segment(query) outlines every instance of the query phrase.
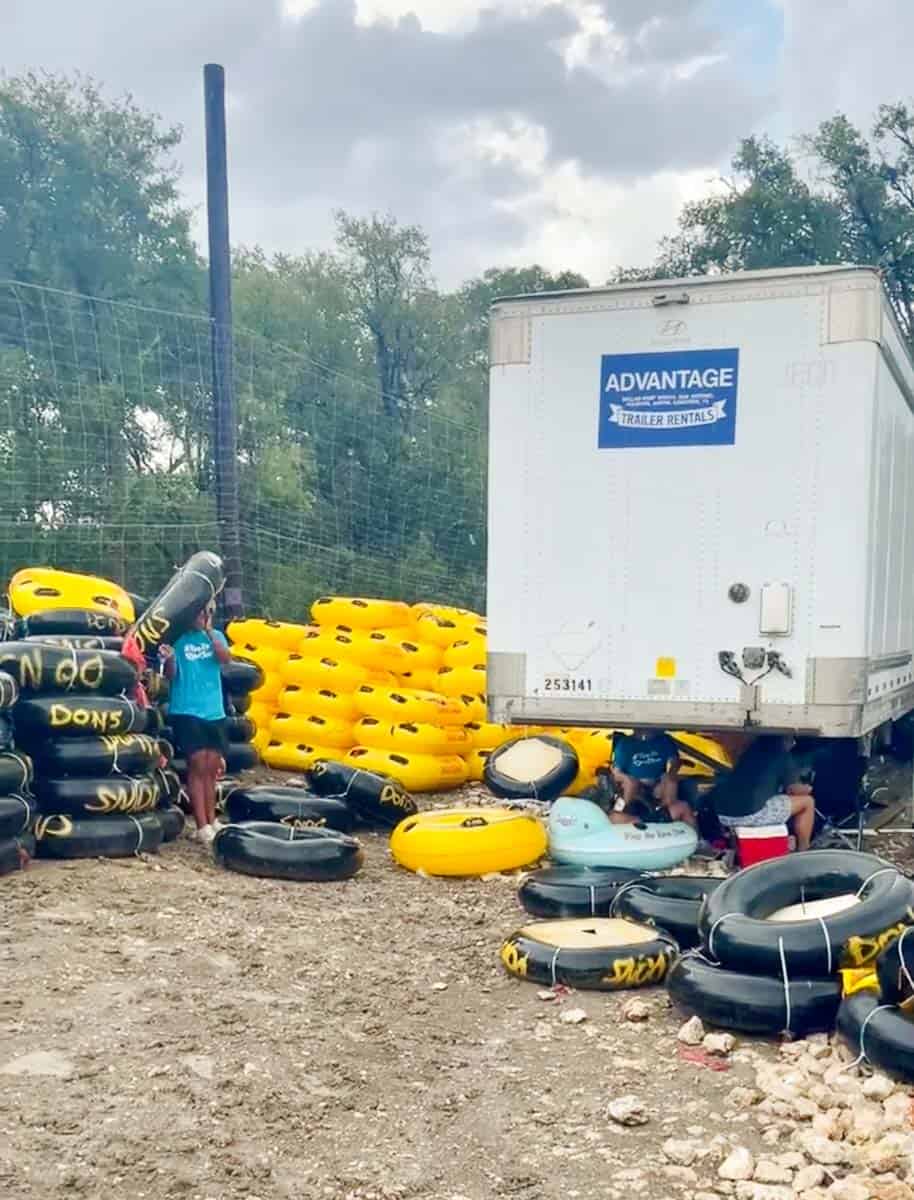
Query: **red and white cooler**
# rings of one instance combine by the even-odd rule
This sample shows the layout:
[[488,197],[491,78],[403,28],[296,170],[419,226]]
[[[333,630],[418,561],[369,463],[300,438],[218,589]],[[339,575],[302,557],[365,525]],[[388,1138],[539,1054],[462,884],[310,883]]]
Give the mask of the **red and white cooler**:
[[735,827],[734,831],[736,839],[738,860],[742,867],[748,867],[760,862],[786,855],[789,850],[789,834],[786,824],[752,827]]

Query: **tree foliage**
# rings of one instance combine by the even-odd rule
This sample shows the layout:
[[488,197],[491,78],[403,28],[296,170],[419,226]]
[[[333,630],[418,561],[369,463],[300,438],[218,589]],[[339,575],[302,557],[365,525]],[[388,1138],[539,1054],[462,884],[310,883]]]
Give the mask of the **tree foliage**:
[[879,266],[900,324],[910,340],[914,337],[914,110],[902,103],[880,106],[868,137],[841,114],[826,121],[791,152],[760,136],[743,139],[732,162],[732,177],[720,180],[713,194],[684,206],[676,235],[662,241],[656,261],[648,267],[618,272],[615,279],[667,278],[742,270],[842,263]]

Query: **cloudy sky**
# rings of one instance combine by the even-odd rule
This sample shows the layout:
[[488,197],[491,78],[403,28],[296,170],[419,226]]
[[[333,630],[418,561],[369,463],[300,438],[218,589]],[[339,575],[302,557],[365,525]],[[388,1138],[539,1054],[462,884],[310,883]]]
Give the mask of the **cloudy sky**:
[[332,210],[383,211],[423,225],[430,235],[437,277],[449,285],[490,265],[539,261],[554,269],[576,268],[598,283],[616,266],[648,261],[658,238],[672,229],[682,200],[704,193],[742,135],[758,129],[786,139],[840,108],[864,122],[878,102],[908,96],[909,48],[914,42],[914,3],[904,0],[81,0],[0,0],[0,67],[10,74],[30,68],[91,74],[115,94],[130,90],[138,103],[185,127],[181,161],[186,196],[202,218],[202,63],[220,61],[228,73],[232,240],[292,252],[327,246],[332,235]]

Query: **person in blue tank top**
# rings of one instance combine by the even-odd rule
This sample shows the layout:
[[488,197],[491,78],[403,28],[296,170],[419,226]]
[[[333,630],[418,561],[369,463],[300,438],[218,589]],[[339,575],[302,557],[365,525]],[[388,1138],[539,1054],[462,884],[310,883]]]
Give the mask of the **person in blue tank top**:
[[227,742],[221,666],[230,661],[231,656],[225,636],[212,628],[212,606],[207,606],[198,615],[191,630],[178,638],[172,647],[162,646],[166,677],[170,680],[169,719],[178,748],[186,757],[188,772],[188,791],[199,840],[209,844],[215,836],[216,781],[224,771]]

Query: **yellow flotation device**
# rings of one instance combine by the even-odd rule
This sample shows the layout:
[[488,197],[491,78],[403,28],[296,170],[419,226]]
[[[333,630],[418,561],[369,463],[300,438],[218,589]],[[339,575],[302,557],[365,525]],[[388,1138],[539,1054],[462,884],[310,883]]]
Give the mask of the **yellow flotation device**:
[[398,678],[398,683],[411,689],[434,692],[437,685],[437,668],[416,668],[403,673]]
[[378,631],[355,630],[346,632],[315,627],[307,632],[296,649],[301,656],[323,657],[356,663],[371,671],[398,672],[407,669],[408,658],[400,646]]
[[495,724],[484,721],[475,721],[467,724],[466,728],[471,740],[471,749],[476,750],[482,750],[491,751],[511,739],[518,736],[516,728],[508,725]]
[[264,704],[273,709],[280,693],[285,685],[285,681],[280,674],[267,672],[263,683],[260,688],[254,690],[250,693],[252,704]]
[[474,723],[479,723],[485,720],[487,716],[487,711],[485,699],[478,695],[465,696],[465,695],[448,698],[458,705],[461,714],[459,723],[463,725]]
[[409,792],[439,792],[460,786],[467,781],[467,768],[463,758],[456,756],[438,756],[426,754],[408,754],[398,751],[386,751],[358,745],[346,754],[345,761],[351,766],[387,776],[402,784]]
[[390,839],[390,850],[395,860],[407,869],[437,876],[475,876],[521,868],[537,862],[546,853],[547,833],[541,821],[529,814],[505,808],[456,808],[451,810],[428,811],[406,818],[394,830]]
[[277,674],[282,670],[288,656],[288,652],[267,646],[245,643],[233,646],[232,651],[233,657],[251,662],[261,667],[266,675]]
[[137,616],[132,602],[124,589],[111,581],[98,577],[46,568],[32,567],[17,571],[10,581],[8,589],[11,607],[17,616],[24,617],[41,611],[65,608],[73,608],[116,613],[130,625]]
[[249,707],[245,715],[251,720],[257,729],[269,728],[270,723],[274,715],[274,710],[271,704],[260,702],[253,702]]
[[334,718],[351,723],[357,721],[361,714],[350,693],[341,693],[328,688],[307,688],[297,684],[288,684],[280,693],[277,700],[277,707],[279,712],[303,716],[316,715]]
[[251,618],[232,621],[226,626],[226,634],[231,644],[247,644],[257,647],[266,647],[287,652],[295,651],[310,627],[306,625]]
[[354,727],[354,744],[382,750],[398,750],[410,754],[463,755],[471,750],[471,739],[465,728],[458,726],[438,726],[429,724],[405,722],[393,725],[373,717],[363,717]]
[[353,696],[356,705],[364,716],[370,716],[393,725],[403,722],[444,725],[462,725],[466,723],[463,717],[464,707],[458,700],[447,698],[431,692],[404,688],[379,686],[366,683],[356,689]]
[[476,637],[471,639],[462,639],[455,642],[444,651],[442,658],[442,666],[453,669],[458,668],[470,668],[486,664],[486,639]]
[[484,771],[486,762],[492,751],[489,749],[474,749],[463,756],[468,772],[468,782],[482,782],[484,778]]
[[439,646],[426,642],[418,641],[414,638],[405,640],[399,643],[406,658],[406,662],[402,669],[403,672],[412,672],[418,669],[427,669],[436,672],[442,664],[443,659],[442,650]]
[[282,676],[287,684],[296,684],[311,689],[326,688],[338,693],[348,693],[368,682],[369,676],[367,669],[353,662],[347,662],[328,656],[319,658],[297,654],[289,655],[282,669]]
[[265,750],[273,739],[269,727],[265,726],[256,730],[255,736],[251,739],[251,744],[262,758]]
[[416,625],[416,636],[419,641],[430,643],[444,650],[452,645],[456,641],[464,639],[469,631],[476,627],[473,625],[459,624],[448,618],[442,617],[431,612],[427,612],[417,618]]
[[351,722],[315,714],[305,715],[296,715],[280,712],[271,721],[270,730],[275,740],[295,744],[299,743],[314,744],[346,750],[358,744],[358,740],[354,734],[354,726]]
[[411,624],[410,609],[405,603],[380,599],[355,597],[322,597],[314,602],[311,609],[312,618],[318,624],[324,626],[344,626],[354,629],[376,629],[382,627]]
[[285,743],[272,739],[261,752],[261,756],[266,764],[275,769],[299,772],[308,771],[318,760],[342,761],[345,752],[341,749],[300,743],[296,744]]
[[[680,775],[711,779],[716,776],[716,767],[732,768],[734,764],[731,756],[721,744],[712,738],[689,732],[674,732],[670,734],[679,745],[680,755]],[[701,757],[690,757],[688,749],[694,749]]]
[[486,694],[487,686],[487,674],[486,667],[483,663],[472,666],[462,667],[442,667],[438,673],[437,689],[442,695],[455,696],[465,695],[469,696]]
[[465,629],[476,627],[486,628],[486,617],[474,611],[452,606],[433,603],[419,602],[410,607],[412,622],[417,623],[423,616],[430,615],[441,621],[446,621]]

